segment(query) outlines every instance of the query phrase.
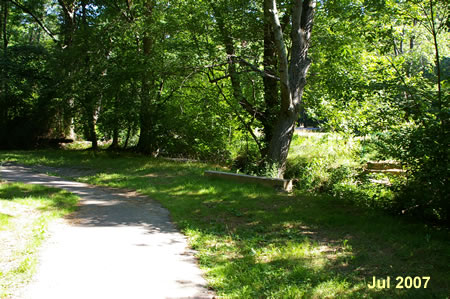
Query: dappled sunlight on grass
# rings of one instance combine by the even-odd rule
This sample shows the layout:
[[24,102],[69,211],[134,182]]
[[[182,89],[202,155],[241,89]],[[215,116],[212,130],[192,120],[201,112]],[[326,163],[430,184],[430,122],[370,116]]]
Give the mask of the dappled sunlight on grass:
[[325,281],[320,283],[312,289],[311,293],[311,297],[314,298],[338,298],[342,295],[346,293],[347,290],[351,288],[350,284],[348,282],[340,280],[334,279],[330,279],[332,280]]
[[37,185],[14,183],[0,183],[0,203],[4,206],[10,204],[17,204],[33,208],[43,212],[48,212],[52,214],[52,216],[60,216],[74,211],[75,210],[78,199],[75,195],[63,190]]
[[[183,163],[129,155],[119,156],[106,153],[36,151],[12,154],[8,153],[0,154],[0,159],[13,157],[23,163],[48,163],[54,166],[71,166],[76,165],[95,169],[97,174],[78,178],[87,183],[135,190],[161,202],[171,212],[171,216],[178,226],[189,238],[191,246],[198,251],[200,266],[206,271],[209,284],[221,295],[234,298],[298,298],[303,296],[309,298],[336,298],[347,297],[356,298],[413,297],[419,294],[423,298],[443,298],[449,288],[450,274],[446,268],[450,259],[449,255],[448,232],[401,220],[370,209],[363,209],[327,196],[316,196],[299,192],[290,195],[277,192],[269,187],[242,184],[204,177],[203,172],[208,166],[201,163]],[[373,275],[432,276],[433,282],[428,290],[368,290],[366,283]]]

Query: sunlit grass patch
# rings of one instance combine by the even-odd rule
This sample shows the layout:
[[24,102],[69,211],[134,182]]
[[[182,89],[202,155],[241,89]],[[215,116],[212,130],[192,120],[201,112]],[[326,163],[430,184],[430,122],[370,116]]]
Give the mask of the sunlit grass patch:
[[0,230],[2,230],[6,228],[10,222],[10,220],[12,217],[13,216],[0,212]]
[[346,291],[350,289],[351,287],[350,283],[346,282],[345,280],[331,279],[320,283],[313,288],[310,293],[312,298],[338,298],[346,293]]
[[38,249],[47,236],[47,228],[50,222],[72,212],[76,209],[78,198],[68,192],[38,185],[28,185],[17,183],[12,184],[0,183],[0,298],[6,298],[14,293],[14,291],[29,280],[36,269]]

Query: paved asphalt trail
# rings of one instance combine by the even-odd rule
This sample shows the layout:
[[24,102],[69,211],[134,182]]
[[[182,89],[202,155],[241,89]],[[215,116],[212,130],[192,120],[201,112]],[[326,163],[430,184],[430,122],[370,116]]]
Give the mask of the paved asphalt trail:
[[91,299],[196,298],[210,298],[214,295],[206,289],[206,283],[192,253],[187,247],[186,238],[178,232],[170,221],[168,211],[155,202],[146,197],[110,189],[97,187],[49,176],[35,172],[29,167],[14,165],[5,165],[0,168],[0,178],[9,181],[43,185],[64,189],[77,195],[81,198],[79,210],[66,219],[51,225],[49,240],[41,251],[39,267],[33,281],[18,294],[17,298],[38,299]]

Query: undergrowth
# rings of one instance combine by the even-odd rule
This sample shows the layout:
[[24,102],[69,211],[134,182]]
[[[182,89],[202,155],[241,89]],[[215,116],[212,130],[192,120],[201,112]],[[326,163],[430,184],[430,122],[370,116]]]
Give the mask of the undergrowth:
[[366,207],[391,208],[393,202],[395,186],[401,182],[401,178],[386,174],[373,174],[365,171],[366,162],[372,160],[384,160],[388,158],[380,154],[370,137],[362,138],[330,133],[318,133],[305,136],[294,136],[289,154],[285,176],[295,180],[297,189],[301,191],[327,193],[339,199],[349,201]]

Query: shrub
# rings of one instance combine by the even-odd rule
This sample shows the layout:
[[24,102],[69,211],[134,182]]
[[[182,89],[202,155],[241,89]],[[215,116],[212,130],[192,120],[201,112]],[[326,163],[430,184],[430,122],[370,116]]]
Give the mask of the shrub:
[[352,137],[336,134],[319,134],[308,138],[297,136],[294,140],[287,166],[286,177],[297,179],[297,189],[308,191],[325,192],[339,199],[351,201],[363,206],[390,209],[393,204],[393,186],[377,183],[386,175],[380,174],[370,174],[363,171],[363,162],[373,157],[382,157],[383,153],[378,151],[371,138],[364,142]]
[[[339,172],[338,168],[345,166],[349,169],[359,166],[359,159],[358,154],[360,150],[360,143],[358,139],[338,134],[330,134],[319,133],[309,136],[294,136],[292,143],[290,152],[287,163],[287,167],[285,175],[288,178],[294,178],[298,179],[300,189],[308,190],[321,190],[330,189],[326,186],[330,183],[331,174],[335,171]],[[334,179],[338,176],[337,172]]]
[[397,195],[395,199],[395,207],[398,212],[404,214],[408,214],[426,219],[449,223],[450,203],[450,187],[448,183],[448,177],[450,176],[449,163],[449,134],[443,128],[438,120],[434,119],[423,120],[422,125],[410,124],[398,128],[391,133],[379,136],[379,139],[384,142],[385,146],[383,150],[391,152],[394,156],[404,164],[408,170],[405,182],[397,187]]

